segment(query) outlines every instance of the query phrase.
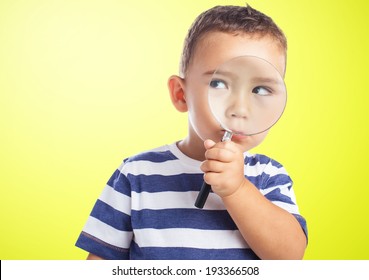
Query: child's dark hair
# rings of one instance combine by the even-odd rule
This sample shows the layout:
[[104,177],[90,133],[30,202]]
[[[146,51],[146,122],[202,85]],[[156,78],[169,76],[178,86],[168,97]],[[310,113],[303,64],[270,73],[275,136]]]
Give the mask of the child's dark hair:
[[285,36],[281,29],[277,26],[271,18],[247,5],[246,7],[238,6],[216,6],[204,12],[198,16],[190,28],[184,42],[184,45],[181,59],[180,70],[180,76],[185,77],[189,65],[193,56],[197,44],[203,36],[209,32],[216,31],[231,33],[236,35],[244,33],[249,35],[262,37],[268,35],[275,39],[285,53],[287,49],[287,41]]

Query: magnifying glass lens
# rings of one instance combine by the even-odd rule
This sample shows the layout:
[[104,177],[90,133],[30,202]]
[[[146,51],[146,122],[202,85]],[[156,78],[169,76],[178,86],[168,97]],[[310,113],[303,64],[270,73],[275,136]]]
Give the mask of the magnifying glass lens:
[[208,96],[209,106],[215,118],[223,128],[235,134],[248,135],[252,135],[257,134],[269,129],[276,123],[283,113],[286,103],[287,98],[286,89],[282,76],[274,66],[265,60],[257,57],[249,56],[241,56],[230,60],[220,66],[214,73],[209,84]]

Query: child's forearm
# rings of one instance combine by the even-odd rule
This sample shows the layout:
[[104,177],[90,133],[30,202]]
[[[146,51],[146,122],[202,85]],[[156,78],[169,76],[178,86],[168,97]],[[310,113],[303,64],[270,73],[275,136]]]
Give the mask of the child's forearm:
[[262,259],[302,259],[306,248],[306,237],[300,225],[293,215],[272,203],[263,196],[260,192],[252,183],[245,179],[244,184],[234,194],[222,198],[227,210],[238,227],[242,235],[252,250]]
[[98,256],[91,253],[89,253],[87,257],[87,260],[104,260],[104,259]]

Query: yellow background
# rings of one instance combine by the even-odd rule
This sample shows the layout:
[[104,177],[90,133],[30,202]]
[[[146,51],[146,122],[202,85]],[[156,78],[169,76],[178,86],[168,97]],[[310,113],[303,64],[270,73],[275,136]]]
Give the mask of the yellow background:
[[[217,4],[244,5],[245,1],[195,1],[47,0],[0,0],[0,188],[0,259],[84,259],[87,253],[73,246],[95,201],[111,174],[126,156],[180,139],[186,134],[186,115],[176,112],[170,102],[166,86],[167,78],[172,74],[176,74],[183,40],[189,26],[199,13]],[[247,2],[272,17],[287,35],[289,46],[286,80],[289,96],[285,114],[256,152],[265,153],[283,163],[292,176],[301,213],[306,217],[309,227],[309,245],[304,259],[369,259],[369,234],[368,123],[368,71],[369,67],[368,20],[369,9],[365,1],[272,0]]]

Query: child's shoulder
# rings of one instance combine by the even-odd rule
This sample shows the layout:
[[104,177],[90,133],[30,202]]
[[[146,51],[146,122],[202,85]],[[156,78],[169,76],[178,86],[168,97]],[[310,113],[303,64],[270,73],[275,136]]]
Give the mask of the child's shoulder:
[[265,155],[261,154],[254,154],[247,152],[245,154],[245,165],[250,166],[257,166],[264,165],[262,166],[269,165],[278,168],[283,168],[282,164],[275,160]]
[[151,149],[135,154],[124,159],[124,163],[127,163],[141,161],[158,162],[158,163],[176,159],[176,158],[171,151],[171,145],[164,145],[159,147]]
[[254,154],[246,153],[245,160],[245,167],[244,171],[249,180],[258,188],[265,191],[276,186],[281,185],[292,185],[292,180],[284,166],[277,161],[265,155],[261,154]]
[[[147,150],[131,156],[125,159],[124,160],[119,168],[120,172],[126,175],[130,174],[140,176],[138,175],[143,175],[147,176],[152,175],[169,176],[176,175],[188,172],[194,173],[195,166],[192,169],[187,166],[179,156],[180,156],[176,151],[176,144],[174,143],[169,145],[164,145],[153,149]],[[196,169],[197,173],[199,171]]]

